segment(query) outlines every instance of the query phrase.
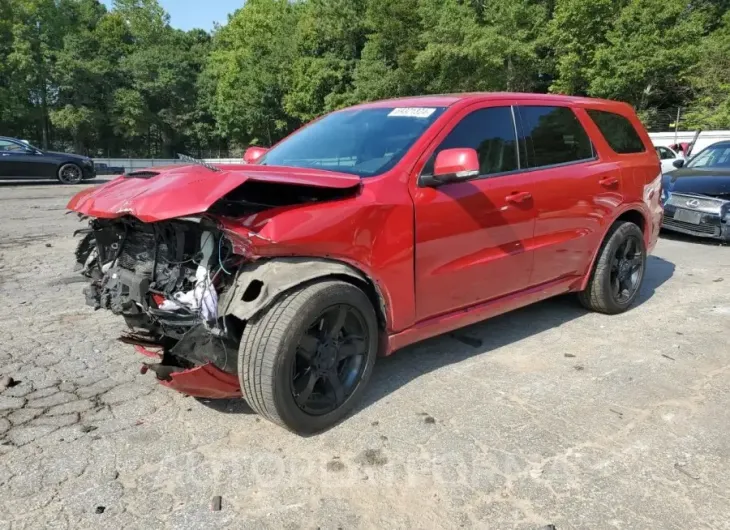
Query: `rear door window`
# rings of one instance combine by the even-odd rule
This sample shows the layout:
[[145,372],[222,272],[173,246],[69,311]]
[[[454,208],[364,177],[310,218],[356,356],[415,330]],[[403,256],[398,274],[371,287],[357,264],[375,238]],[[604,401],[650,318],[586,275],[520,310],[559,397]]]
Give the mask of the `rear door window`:
[[591,109],[587,109],[587,113],[595,123],[605,138],[612,150],[619,154],[628,154],[645,152],[646,148],[634,127],[626,117],[610,112]]
[[433,154],[424,168],[422,175],[432,175],[436,155],[442,150],[454,148],[472,148],[477,151],[480,165],[480,175],[488,175],[513,171],[519,168],[518,160],[516,131],[511,107],[490,107],[474,111],[463,118],[445,138]]
[[659,146],[656,149],[660,159],[665,160],[672,159],[676,158],[675,154],[669,149],[665,147]]
[[592,144],[588,135],[572,110],[566,107],[542,106],[518,106],[523,135],[527,150],[529,167],[534,168],[582,161],[594,158],[594,152]]

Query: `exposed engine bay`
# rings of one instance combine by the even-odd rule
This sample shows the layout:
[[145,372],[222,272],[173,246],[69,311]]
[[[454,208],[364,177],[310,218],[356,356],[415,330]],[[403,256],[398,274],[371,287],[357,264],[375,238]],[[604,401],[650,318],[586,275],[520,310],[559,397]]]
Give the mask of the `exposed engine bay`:
[[213,222],[201,218],[179,219],[154,223],[143,223],[131,217],[112,219],[91,219],[89,228],[81,231],[84,235],[76,251],[76,259],[81,272],[92,281],[84,290],[87,304],[97,309],[106,309],[124,318],[130,331],[119,339],[140,347],[158,349],[162,358],[161,365],[150,365],[163,381],[171,372],[210,362],[222,370],[236,373],[235,361],[241,326],[234,319],[218,318],[218,298],[233,284],[235,271],[244,258],[233,254],[229,240],[222,235]]

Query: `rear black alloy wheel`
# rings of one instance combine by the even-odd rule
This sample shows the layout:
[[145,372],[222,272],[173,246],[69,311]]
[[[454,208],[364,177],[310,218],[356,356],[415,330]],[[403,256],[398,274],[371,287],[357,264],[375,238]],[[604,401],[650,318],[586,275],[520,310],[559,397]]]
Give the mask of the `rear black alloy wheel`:
[[589,309],[608,314],[616,314],[626,311],[637,298],[644,277],[646,265],[646,252],[643,234],[638,226],[630,222],[621,221],[615,223],[609,231],[603,243],[586,289],[578,295],[582,304]]
[[61,166],[58,171],[58,179],[61,183],[68,184],[75,184],[81,181],[83,176],[81,168],[75,164],[71,163],[66,163]]
[[630,235],[618,246],[611,262],[610,278],[613,299],[619,304],[624,304],[633,298],[640,285],[640,281],[643,276],[644,258],[640,249],[641,241],[634,235]]
[[379,330],[375,311],[367,295],[356,286],[340,281],[328,280],[300,287],[283,295],[262,313],[247,322],[239,350],[238,371],[243,393],[251,408],[272,421],[300,434],[309,434],[329,428],[345,416],[361,396],[372,372],[379,342]]
[[291,388],[293,397],[301,410],[310,415],[321,415],[335,410],[343,404],[356,387],[366,363],[366,353],[368,341],[368,332],[364,317],[358,309],[348,304],[339,304],[328,308],[315,319],[300,339],[296,351],[296,358],[292,366]]

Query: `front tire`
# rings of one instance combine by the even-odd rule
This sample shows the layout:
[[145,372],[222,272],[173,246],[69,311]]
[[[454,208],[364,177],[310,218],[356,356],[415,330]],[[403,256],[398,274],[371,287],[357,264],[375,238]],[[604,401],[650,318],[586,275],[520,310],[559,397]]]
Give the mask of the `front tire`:
[[359,400],[371,375],[378,348],[378,323],[373,306],[363,291],[348,283],[340,281],[324,281],[303,286],[286,293],[263,313],[249,320],[245,328],[239,351],[238,364],[239,379],[244,396],[253,410],[271,421],[299,434],[311,434],[331,427],[343,418]]
[[76,184],[82,181],[83,177],[83,173],[81,169],[78,165],[71,163],[65,163],[58,168],[57,177],[60,182],[64,184]]
[[645,272],[647,258],[643,234],[639,227],[633,223],[620,221],[612,226],[601,247],[597,261],[586,289],[579,293],[579,300],[587,309],[607,314],[617,314],[626,311],[634,302],[639,293]]

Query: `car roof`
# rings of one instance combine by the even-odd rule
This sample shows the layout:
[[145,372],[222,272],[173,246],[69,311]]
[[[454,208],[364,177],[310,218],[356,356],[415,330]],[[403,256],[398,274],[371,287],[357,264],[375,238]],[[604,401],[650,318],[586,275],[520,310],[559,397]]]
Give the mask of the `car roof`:
[[556,103],[579,105],[607,104],[614,105],[627,105],[623,103],[602,99],[552,94],[496,92],[472,92],[463,93],[406,97],[381,100],[357,105],[350,108],[416,107],[448,107],[458,103],[468,103],[492,100],[502,100],[531,101],[549,103]]
[[20,142],[22,141],[18,139],[13,137],[1,136],[0,134],[0,140],[7,140],[16,142]]

